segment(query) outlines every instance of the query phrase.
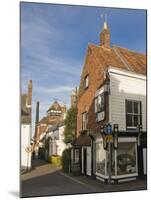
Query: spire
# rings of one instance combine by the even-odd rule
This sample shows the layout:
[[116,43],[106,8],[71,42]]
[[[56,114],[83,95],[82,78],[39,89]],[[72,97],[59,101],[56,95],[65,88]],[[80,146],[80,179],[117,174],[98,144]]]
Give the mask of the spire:
[[107,14],[105,14],[104,17],[104,23],[103,28],[100,34],[100,46],[104,46],[106,48],[110,48],[110,33],[107,22]]

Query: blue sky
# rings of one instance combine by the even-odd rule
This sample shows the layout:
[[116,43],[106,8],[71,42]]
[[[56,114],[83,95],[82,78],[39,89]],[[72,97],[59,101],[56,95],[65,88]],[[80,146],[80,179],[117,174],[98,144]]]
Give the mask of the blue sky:
[[[81,71],[83,66],[88,43],[99,45],[99,34],[103,25],[103,19],[100,17],[105,9],[100,7],[72,6],[52,4],[28,3],[21,2],[21,87],[23,93],[27,91],[27,86],[29,78],[33,80],[33,124],[35,119],[35,111],[36,101],[40,101],[40,118],[46,114],[46,111],[54,99],[58,99],[59,102],[64,103],[69,107],[70,103],[70,96],[72,89],[79,85]],[[108,14],[108,24],[110,29],[111,39],[111,45],[115,44],[138,52],[145,53],[146,51],[146,13],[144,10],[122,9],[115,9],[107,8],[105,12]]]

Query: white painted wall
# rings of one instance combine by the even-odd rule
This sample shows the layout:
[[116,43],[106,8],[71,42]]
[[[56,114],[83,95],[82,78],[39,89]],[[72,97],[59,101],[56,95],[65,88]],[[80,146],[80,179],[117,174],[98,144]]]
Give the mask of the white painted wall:
[[[63,139],[64,141],[64,126],[62,126],[60,127],[56,130],[49,133],[49,136],[51,136],[52,140],[50,140],[49,149],[49,154],[50,156],[57,153],[57,155],[62,156],[62,154],[65,148],[66,150],[67,146],[64,142]],[[56,141],[55,139],[56,137]]]
[[30,141],[31,137],[30,139],[31,133],[31,125],[23,124],[21,126],[21,167],[26,168],[31,168],[31,153],[29,153],[26,151],[27,147],[30,147]]
[[91,147],[87,147],[87,175],[91,176]]
[[82,175],[84,172],[84,154],[83,156],[84,152],[84,147],[82,146],[81,154],[82,158],[81,156],[82,164]]
[[133,73],[120,71],[121,70],[112,70],[110,67],[109,71],[110,81],[110,86],[109,105],[109,120],[112,124],[117,123],[119,124],[119,129],[122,130],[126,130],[126,123],[125,104],[125,100],[127,99],[141,101],[142,103],[142,120],[143,130],[146,131],[146,80],[145,76],[139,75]]

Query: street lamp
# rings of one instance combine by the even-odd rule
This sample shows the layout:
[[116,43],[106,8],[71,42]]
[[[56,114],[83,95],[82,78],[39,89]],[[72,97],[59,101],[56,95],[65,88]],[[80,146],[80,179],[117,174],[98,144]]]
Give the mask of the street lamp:
[[113,139],[114,149],[117,149],[118,147],[118,138],[119,128],[118,124],[114,124],[113,127]]
[[138,132],[137,145],[140,146],[140,139],[143,132],[143,129],[141,124],[140,124],[137,126]]

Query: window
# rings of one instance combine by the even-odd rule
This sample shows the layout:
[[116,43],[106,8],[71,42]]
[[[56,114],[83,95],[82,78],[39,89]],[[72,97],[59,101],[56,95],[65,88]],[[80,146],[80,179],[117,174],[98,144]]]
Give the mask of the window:
[[89,77],[90,76],[86,75],[84,81],[84,89],[87,89],[89,85]]
[[100,112],[104,111],[104,94],[102,94],[98,95],[95,99],[95,114],[96,112]]
[[121,175],[132,174],[137,172],[136,161],[137,154],[136,153],[136,142],[121,142],[118,144],[117,157],[117,175]]
[[82,130],[87,130],[88,117],[88,113],[86,112],[85,111],[82,115]]
[[141,124],[142,123],[141,116],[141,103],[140,101],[136,101],[126,100],[126,127],[129,128],[136,128],[138,124]]
[[103,94],[99,94],[95,99],[95,109],[96,117],[96,121],[100,121],[104,120],[105,112],[104,113],[105,107],[104,92]]
[[74,152],[74,163],[79,163],[79,149],[75,149]]
[[106,152],[103,147],[103,143],[102,141],[100,142],[96,142],[96,172],[101,174],[104,175],[105,175],[105,168],[106,156]]

